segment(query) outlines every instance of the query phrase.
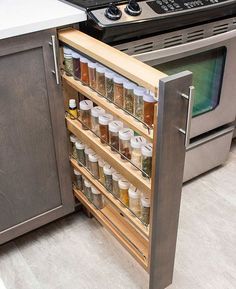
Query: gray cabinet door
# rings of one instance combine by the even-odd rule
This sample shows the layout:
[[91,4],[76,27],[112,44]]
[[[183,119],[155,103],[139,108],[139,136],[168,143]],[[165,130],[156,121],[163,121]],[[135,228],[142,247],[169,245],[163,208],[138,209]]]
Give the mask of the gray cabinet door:
[[60,85],[56,85],[55,78],[52,72],[54,65],[52,47],[48,44],[51,40],[51,35],[55,35],[56,30],[47,30],[0,41],[0,244],[73,211],[74,205],[71,184],[67,147],[67,140],[63,104]]

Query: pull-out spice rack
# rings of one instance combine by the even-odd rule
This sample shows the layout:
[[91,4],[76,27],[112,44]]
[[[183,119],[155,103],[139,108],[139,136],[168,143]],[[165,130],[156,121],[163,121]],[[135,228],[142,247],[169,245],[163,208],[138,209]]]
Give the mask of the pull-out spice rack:
[[106,205],[103,209],[96,208],[86,197],[83,192],[74,186],[74,195],[92,214],[99,222],[107,228],[150,274],[150,289],[162,289],[169,285],[172,280],[177,232],[185,152],[185,144],[187,135],[186,126],[189,104],[187,99],[192,81],[192,76],[190,72],[185,72],[169,77],[163,73],[77,30],[70,28],[59,31],[59,40],[62,46],[67,46],[79,53],[101,64],[133,82],[151,91],[159,101],[155,106],[154,125],[149,127],[108,100],[103,97],[93,89],[64,72],[63,59],[61,63],[62,79],[64,94],[65,111],[68,111],[68,102],[71,97],[77,99],[79,93],[83,95],[97,105],[123,122],[125,126],[129,127],[153,144],[152,171],[151,178],[144,178],[140,170],[135,169],[131,162],[122,160],[119,154],[111,150],[109,145],[101,143],[100,139],[90,130],[85,130],[82,125],[80,119],[71,119],[70,115],[66,112],[66,120],[68,131],[73,134],[81,141],[90,147],[95,153],[106,161],[132,184],[151,198],[151,210],[150,225],[145,224],[115,197],[83,166],[79,165],[77,161],[71,157],[70,160],[72,167],[81,173],[104,197]]

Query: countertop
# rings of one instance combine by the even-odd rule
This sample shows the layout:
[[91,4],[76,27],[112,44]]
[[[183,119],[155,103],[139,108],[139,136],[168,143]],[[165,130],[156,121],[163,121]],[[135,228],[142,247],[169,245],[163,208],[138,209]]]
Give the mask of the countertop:
[[51,28],[79,22],[84,21],[87,19],[85,12],[77,8],[65,3],[58,0],[0,0],[0,39],[7,38],[24,34],[38,31]]

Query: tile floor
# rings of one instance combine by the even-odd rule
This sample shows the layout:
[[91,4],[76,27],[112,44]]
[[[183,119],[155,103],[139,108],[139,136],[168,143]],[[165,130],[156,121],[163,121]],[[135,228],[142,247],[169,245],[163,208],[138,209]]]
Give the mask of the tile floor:
[[[111,235],[93,219],[89,219],[81,213],[77,213],[57,221],[6,244],[0,247],[0,289],[148,289],[148,275]],[[181,209],[175,268],[173,284],[167,289],[236,289],[236,140],[232,146],[230,157],[226,164],[184,185]]]

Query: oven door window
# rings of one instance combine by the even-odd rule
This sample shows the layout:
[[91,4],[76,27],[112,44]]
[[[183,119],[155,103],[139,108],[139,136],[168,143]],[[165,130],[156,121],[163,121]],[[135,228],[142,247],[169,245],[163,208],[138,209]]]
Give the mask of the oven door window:
[[193,109],[193,117],[197,116],[215,109],[219,103],[220,99],[223,77],[226,54],[226,47],[221,47],[215,49],[204,52],[161,64],[159,64],[155,67],[167,74],[170,75],[186,70],[192,71],[193,75],[193,84],[195,87],[195,99]]

